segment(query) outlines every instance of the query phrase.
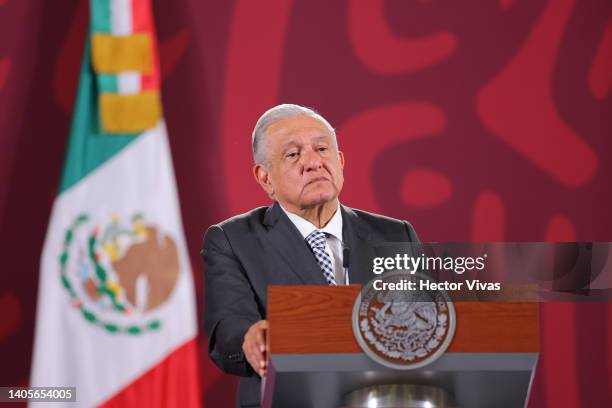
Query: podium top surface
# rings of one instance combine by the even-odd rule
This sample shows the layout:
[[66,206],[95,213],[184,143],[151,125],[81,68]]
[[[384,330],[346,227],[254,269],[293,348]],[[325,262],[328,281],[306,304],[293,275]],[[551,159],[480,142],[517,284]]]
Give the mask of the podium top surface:
[[[361,287],[357,285],[330,287],[318,285],[306,285],[304,286],[270,286],[268,296],[268,319],[270,324],[269,341],[271,354],[362,353],[361,349],[354,337],[352,326],[352,314],[353,306]],[[453,340],[446,353],[526,353],[539,351],[539,304],[535,302],[460,302],[454,302],[457,318],[457,326]]]

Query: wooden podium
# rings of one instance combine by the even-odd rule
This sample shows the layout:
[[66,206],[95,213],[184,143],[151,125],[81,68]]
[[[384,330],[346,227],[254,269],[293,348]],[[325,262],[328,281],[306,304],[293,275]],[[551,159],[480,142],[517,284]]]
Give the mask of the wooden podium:
[[458,323],[452,342],[444,354],[431,364],[417,370],[394,370],[376,363],[363,353],[354,336],[351,322],[353,306],[360,289],[358,285],[339,287],[313,286],[273,286],[268,289],[268,305],[270,365],[267,376],[262,383],[262,407],[323,408],[341,407],[345,394],[363,387],[395,383],[439,386],[452,394],[457,407],[525,407],[539,351],[538,302],[454,302]]

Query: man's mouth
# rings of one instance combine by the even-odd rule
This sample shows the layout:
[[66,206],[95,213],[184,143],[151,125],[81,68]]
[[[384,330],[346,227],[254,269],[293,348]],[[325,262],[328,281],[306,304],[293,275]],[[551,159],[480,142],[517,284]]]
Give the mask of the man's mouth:
[[330,181],[327,178],[322,176],[323,177],[318,177],[311,180],[306,183],[306,186],[319,182],[324,181]]

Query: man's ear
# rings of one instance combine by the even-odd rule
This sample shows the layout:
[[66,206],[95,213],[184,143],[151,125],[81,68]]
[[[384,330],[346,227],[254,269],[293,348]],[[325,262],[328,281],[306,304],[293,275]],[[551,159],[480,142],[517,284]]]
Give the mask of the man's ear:
[[253,174],[255,178],[258,183],[267,194],[271,197],[273,197],[274,191],[270,178],[270,174],[267,168],[262,164],[256,164],[253,168]]
[[344,155],[342,151],[338,151],[338,157],[340,165],[340,166],[343,170],[345,164],[345,160]]

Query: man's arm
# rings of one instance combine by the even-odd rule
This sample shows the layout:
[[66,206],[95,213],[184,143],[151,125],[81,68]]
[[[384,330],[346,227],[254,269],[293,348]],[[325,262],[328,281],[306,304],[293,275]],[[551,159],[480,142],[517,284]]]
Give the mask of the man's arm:
[[420,241],[416,233],[416,232],[410,223],[406,221],[403,221],[404,224],[409,238],[409,242],[420,243]]
[[411,244],[410,246],[413,252],[412,256],[419,256],[423,251],[421,243],[414,229],[410,223],[404,220],[403,222],[405,226],[409,241]]
[[209,338],[209,355],[216,365],[226,373],[243,376],[249,376],[253,374],[253,370],[246,360],[242,347],[245,339],[245,334],[253,324],[262,320],[252,287],[246,276],[245,270],[235,256],[226,236],[221,226],[211,226],[205,236],[202,255],[207,265],[205,276],[205,303],[204,320],[205,328]]

